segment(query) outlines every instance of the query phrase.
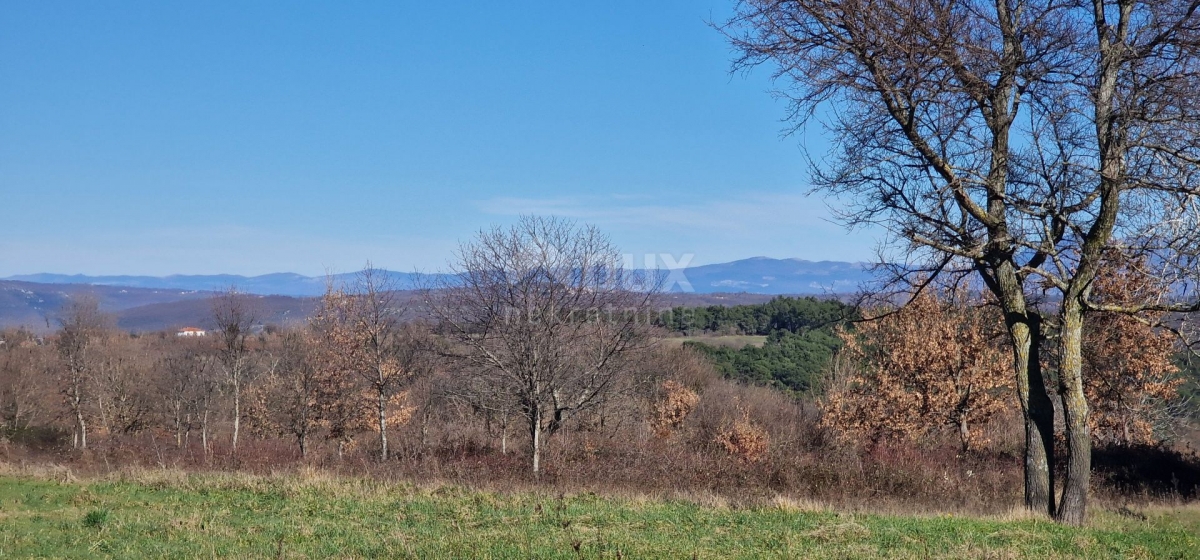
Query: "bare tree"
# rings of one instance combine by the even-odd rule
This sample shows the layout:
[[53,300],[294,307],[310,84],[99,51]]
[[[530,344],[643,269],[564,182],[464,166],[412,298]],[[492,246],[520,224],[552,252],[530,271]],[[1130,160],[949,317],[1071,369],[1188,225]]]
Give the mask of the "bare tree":
[[98,301],[94,298],[86,296],[71,301],[67,304],[64,315],[60,322],[62,327],[56,341],[56,345],[62,365],[61,376],[61,391],[68,407],[75,420],[73,445],[79,449],[87,449],[88,411],[92,398],[92,379],[98,367],[97,342],[110,327],[111,319],[99,310]]
[[460,368],[458,391],[478,405],[503,415],[506,410],[516,410],[525,420],[531,444],[531,470],[539,474],[544,440],[560,430],[570,416],[598,405],[636,384],[629,354],[648,344],[646,325],[651,302],[661,283],[646,275],[624,269],[620,252],[596,228],[554,218],[524,217],[512,227],[481,231],[474,240],[461,245],[453,274],[424,292],[430,311],[456,343],[453,353]]
[[103,339],[99,354],[98,368],[94,377],[96,401],[100,424],[108,434],[130,434],[148,427],[153,409],[151,376],[153,361],[150,347],[145,340],[121,333],[111,333]]
[[241,422],[241,402],[243,386],[251,375],[253,366],[249,339],[256,317],[252,304],[248,296],[231,288],[215,296],[211,301],[212,320],[216,327],[217,361],[220,365],[225,376],[225,380],[231,391],[233,406],[232,452],[236,455]]
[[23,329],[13,329],[0,332],[0,422],[8,429],[21,430],[37,424],[49,415],[44,396],[52,390],[46,378],[57,366],[32,333]]
[[[950,1],[903,0],[745,0],[723,30],[740,52],[739,68],[771,63],[800,127],[826,106],[836,146],[833,161],[814,164],[816,188],[851,201],[843,216],[849,225],[878,224],[892,232],[891,246],[913,256],[894,268],[901,279],[976,272],[1000,302],[1013,346],[1019,399],[1026,422],[1026,505],[1075,525],[1084,520],[1090,467],[1090,441],[1080,365],[1083,312],[1104,251],[1118,240],[1146,250],[1161,249],[1165,262],[1177,262],[1191,250],[1175,224],[1190,219],[1179,210],[1195,206],[1194,166],[1197,161],[1198,23],[1197,2],[1117,0],[1063,3],[1056,0]],[[1070,456],[1061,504],[1053,503],[1053,413],[1040,368],[1039,351],[1046,314],[1061,329],[1059,387],[1064,403]],[[1057,289],[1063,303],[1055,308],[1038,308],[1030,296],[1036,290]]]
[[309,438],[318,426],[321,373],[308,352],[313,342],[306,332],[288,332],[283,335],[278,348],[274,352],[273,366],[263,389],[267,394],[268,413],[273,423],[282,434],[294,437],[302,457],[307,457]]
[[211,358],[193,340],[176,342],[182,347],[172,348],[161,358],[157,369],[162,372],[158,379],[159,394],[176,435],[176,446],[181,449],[186,448],[192,428],[199,426],[202,430],[201,439],[206,456],[208,451],[207,432],[207,419],[213,386]]

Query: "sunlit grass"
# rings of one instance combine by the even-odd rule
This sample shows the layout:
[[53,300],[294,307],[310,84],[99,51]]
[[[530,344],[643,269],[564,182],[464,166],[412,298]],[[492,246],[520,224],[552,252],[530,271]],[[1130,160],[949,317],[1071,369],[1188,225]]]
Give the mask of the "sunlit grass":
[[1197,558],[1200,554],[1200,508],[1153,509],[1144,512],[1146,520],[1099,511],[1088,528],[1074,529],[1019,516],[990,519],[954,517],[913,517],[839,514],[813,504],[783,500],[756,508],[710,507],[690,502],[600,497],[592,494],[565,496],[475,491],[453,486],[418,486],[365,479],[336,478],[316,472],[265,477],[246,475],[188,475],[172,471],[148,472],[78,482],[65,475],[0,474],[0,558],[48,557],[61,558],[123,557],[422,558],[455,557],[506,558],[729,558]]

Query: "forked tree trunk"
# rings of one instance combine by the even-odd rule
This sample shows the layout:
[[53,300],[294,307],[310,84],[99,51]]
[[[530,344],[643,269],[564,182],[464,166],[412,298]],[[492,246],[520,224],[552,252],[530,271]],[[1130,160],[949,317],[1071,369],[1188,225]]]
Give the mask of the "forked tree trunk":
[[1081,525],[1085,522],[1091,471],[1091,440],[1088,419],[1089,413],[1082,382],[1082,309],[1079,300],[1069,300],[1063,303],[1062,315],[1063,321],[1061,337],[1062,353],[1059,376],[1069,454],[1062,498],[1056,516],[1058,521],[1071,525]]

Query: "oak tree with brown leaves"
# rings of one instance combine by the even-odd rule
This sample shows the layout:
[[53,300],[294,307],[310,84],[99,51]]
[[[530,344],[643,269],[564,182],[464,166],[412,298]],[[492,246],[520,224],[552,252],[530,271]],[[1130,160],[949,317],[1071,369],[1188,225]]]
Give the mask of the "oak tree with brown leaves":
[[[431,369],[424,330],[402,320],[406,310],[397,297],[397,289],[385,272],[368,264],[347,287],[330,286],[312,323],[321,338],[323,367],[327,373],[324,381],[330,398],[326,400],[326,418],[334,436],[347,441],[356,428],[374,431],[378,437],[381,461],[389,458],[388,428],[404,422],[412,412],[405,402],[405,386]],[[361,420],[364,414],[371,419],[368,423]]]
[[1013,380],[994,309],[970,303],[961,296],[940,296],[930,288],[915,296],[903,309],[885,311],[880,318],[860,323],[855,332],[841,332],[845,344],[839,357],[856,366],[834,381],[824,401],[823,424],[854,439],[872,441],[889,438],[917,438],[947,426],[954,429],[965,452],[985,442],[977,427],[1007,407],[1012,397]]
[[[1164,320],[1166,313],[1149,311],[1133,314],[1095,311],[1090,313],[1083,331],[1083,359],[1084,389],[1091,408],[1089,419],[1093,436],[1099,443],[1152,444],[1160,442],[1164,434],[1169,433],[1178,419],[1181,400],[1179,390],[1184,381],[1172,359],[1177,349],[1178,338],[1171,332],[1158,327]],[[1091,290],[1094,301],[1120,305],[1129,305],[1160,298],[1161,294],[1145,259],[1125,259],[1116,251],[1111,251],[1105,273],[1097,278]]]

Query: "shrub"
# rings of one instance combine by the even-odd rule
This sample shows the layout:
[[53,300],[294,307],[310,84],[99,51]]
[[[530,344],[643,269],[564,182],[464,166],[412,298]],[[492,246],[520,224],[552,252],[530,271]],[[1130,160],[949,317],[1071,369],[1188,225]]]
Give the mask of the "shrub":
[[769,447],[769,437],[765,429],[750,421],[748,413],[741,409],[741,417],[719,431],[715,439],[716,443],[724,447],[728,453],[745,463],[751,463],[758,462],[765,458]]
[[662,397],[653,406],[653,412],[651,420],[652,426],[660,437],[668,437],[672,431],[678,429],[699,403],[699,395],[673,379],[662,382]]

